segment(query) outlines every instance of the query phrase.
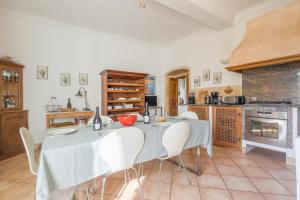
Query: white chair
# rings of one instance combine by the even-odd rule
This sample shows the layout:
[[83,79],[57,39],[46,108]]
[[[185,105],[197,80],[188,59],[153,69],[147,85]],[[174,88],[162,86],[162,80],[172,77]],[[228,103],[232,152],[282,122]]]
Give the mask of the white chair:
[[169,159],[169,158],[177,156],[181,166],[186,170],[181,157],[181,153],[188,138],[189,134],[189,127],[188,123],[184,122],[179,122],[170,126],[164,133],[162,139],[162,144],[165,149],[166,149],[167,153],[167,155],[159,158],[160,162],[159,169],[158,181],[157,194],[159,198],[159,191],[160,179],[162,168],[163,161]]
[[104,196],[106,179],[108,175],[122,170],[126,170],[133,169],[137,179],[139,186],[142,199],[143,199],[143,193],[138,174],[134,167],[134,163],[137,156],[141,150],[143,146],[144,142],[144,136],[143,132],[139,129],[134,127],[124,128],[118,129],[106,136],[102,142],[99,149],[101,157],[104,161],[110,168],[110,172],[103,177],[101,200],[103,200]]
[[198,116],[195,112],[187,111],[185,112],[184,112],[179,116],[187,119],[193,119],[198,120],[199,119]]
[[37,175],[38,171],[39,164],[38,163],[35,158],[35,144],[32,136],[28,130],[27,128],[23,127],[21,129],[20,127],[20,132],[21,138],[25,148],[29,164],[30,170],[33,175]]
[[[106,116],[100,116],[102,121],[103,125],[107,125],[113,122],[113,121],[110,117]],[[93,126],[93,122],[94,118],[93,116],[91,119],[90,118],[87,124],[87,126]]]

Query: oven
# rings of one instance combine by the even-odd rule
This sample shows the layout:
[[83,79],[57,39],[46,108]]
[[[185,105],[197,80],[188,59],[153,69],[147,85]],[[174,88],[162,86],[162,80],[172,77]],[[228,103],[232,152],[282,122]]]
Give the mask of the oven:
[[246,124],[245,123],[246,129],[245,134],[246,140],[260,143],[274,146],[286,148],[287,142],[287,112],[279,111],[260,111],[255,109],[253,110],[245,110]]

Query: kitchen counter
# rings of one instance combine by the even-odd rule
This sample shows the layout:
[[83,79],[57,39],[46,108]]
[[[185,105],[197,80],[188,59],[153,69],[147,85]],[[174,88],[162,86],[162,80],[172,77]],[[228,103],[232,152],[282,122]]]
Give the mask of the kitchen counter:
[[230,106],[235,107],[240,107],[244,105],[235,105],[221,104],[222,105],[214,104],[207,104],[201,103],[199,104],[188,104],[188,106],[216,106],[217,107],[228,106],[232,107]]

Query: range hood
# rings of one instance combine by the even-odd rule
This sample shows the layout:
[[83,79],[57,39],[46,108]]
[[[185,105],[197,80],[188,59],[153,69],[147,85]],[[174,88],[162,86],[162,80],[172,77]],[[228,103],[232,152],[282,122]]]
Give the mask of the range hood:
[[245,37],[232,53],[229,59],[229,65],[226,70],[240,72],[246,69],[250,69],[255,68],[297,61],[300,61],[300,0],[297,0],[289,5],[262,16],[256,18],[248,22],[247,25]]

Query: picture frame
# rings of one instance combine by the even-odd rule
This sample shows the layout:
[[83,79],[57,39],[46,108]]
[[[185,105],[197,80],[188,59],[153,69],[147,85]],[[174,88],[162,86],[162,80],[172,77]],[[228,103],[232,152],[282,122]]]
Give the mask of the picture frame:
[[200,87],[201,85],[201,76],[194,76],[193,83],[194,83],[194,87]]
[[214,72],[213,75],[213,82],[214,84],[218,84],[222,83],[222,72]]
[[203,81],[210,81],[210,69],[206,69],[202,71]]
[[60,82],[61,86],[70,86],[71,84],[70,73],[61,73],[60,76]]
[[79,85],[88,85],[88,74],[86,73],[79,73]]
[[37,66],[37,79],[48,80],[48,67],[46,66]]
[[156,93],[156,77],[154,76],[147,76],[145,79],[145,86],[146,84],[145,91],[145,95],[155,95]]

